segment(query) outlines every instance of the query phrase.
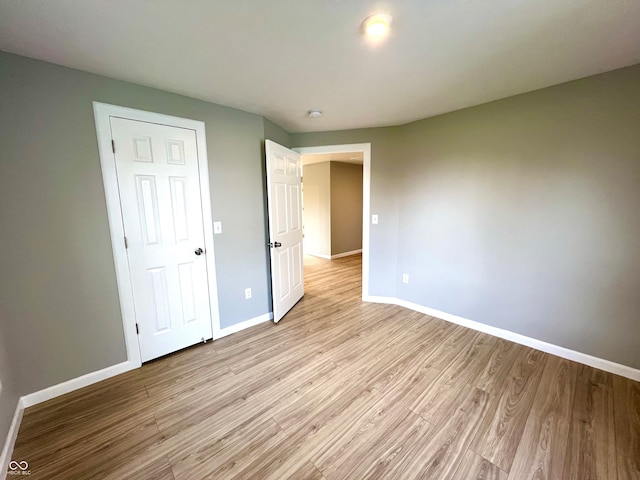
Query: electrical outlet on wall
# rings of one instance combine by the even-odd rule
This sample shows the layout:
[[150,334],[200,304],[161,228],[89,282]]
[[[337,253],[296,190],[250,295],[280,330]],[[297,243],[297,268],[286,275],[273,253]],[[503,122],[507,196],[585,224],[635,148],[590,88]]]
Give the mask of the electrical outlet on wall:
[[409,282],[409,275],[405,273],[405,274],[402,275],[402,281],[404,284],[408,284]]
[[252,289],[250,288],[246,288],[245,291],[245,299],[247,299],[247,300],[252,298]]

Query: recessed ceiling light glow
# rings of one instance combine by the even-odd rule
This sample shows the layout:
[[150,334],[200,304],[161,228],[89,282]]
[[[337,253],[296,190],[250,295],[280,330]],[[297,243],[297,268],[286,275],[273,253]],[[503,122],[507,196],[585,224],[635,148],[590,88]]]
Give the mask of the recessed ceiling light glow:
[[312,110],[314,109],[307,111],[307,116],[310,118],[320,118],[322,115],[322,111],[318,110]]
[[365,34],[370,37],[375,38],[379,38],[383,37],[388,34],[392,20],[391,15],[379,13],[368,17],[364,20],[362,24],[362,28]]

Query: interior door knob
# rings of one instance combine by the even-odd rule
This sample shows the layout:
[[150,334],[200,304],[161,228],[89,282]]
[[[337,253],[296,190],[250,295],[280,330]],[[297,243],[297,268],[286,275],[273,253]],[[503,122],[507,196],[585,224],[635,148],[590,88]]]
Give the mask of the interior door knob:
[[202,248],[198,248],[194,251],[195,255],[201,256],[204,252]]

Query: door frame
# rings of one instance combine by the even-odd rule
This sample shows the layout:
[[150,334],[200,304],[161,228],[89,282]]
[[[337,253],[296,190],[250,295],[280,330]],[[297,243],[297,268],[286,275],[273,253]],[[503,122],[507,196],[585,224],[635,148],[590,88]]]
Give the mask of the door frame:
[[369,297],[369,283],[370,233],[370,192],[371,170],[371,143],[362,143],[358,144],[348,144],[291,148],[302,155],[311,154],[352,153],[363,153],[363,217],[362,260],[362,299],[365,300]]
[[134,368],[141,366],[141,356],[136,327],[136,318],[133,299],[133,292],[128,259],[124,241],[124,229],[114,153],[112,149],[112,139],[110,117],[115,117],[188,129],[195,131],[198,156],[198,164],[200,179],[200,193],[202,201],[202,209],[208,285],[213,338],[218,338],[220,330],[220,323],[214,249],[212,216],[205,128],[205,122],[97,102],[93,101],[93,105],[95,122],[111,240],[127,355],[128,360]]

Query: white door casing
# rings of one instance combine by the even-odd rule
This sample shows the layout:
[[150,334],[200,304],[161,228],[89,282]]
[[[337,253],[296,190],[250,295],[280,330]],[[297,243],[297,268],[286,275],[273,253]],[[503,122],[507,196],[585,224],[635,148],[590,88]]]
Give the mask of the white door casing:
[[269,236],[273,309],[274,322],[278,322],[304,295],[302,211],[301,194],[301,173],[300,154],[269,140],[265,140],[266,159]]
[[[220,331],[205,133],[202,122],[94,102],[94,109],[109,221],[128,360],[132,369],[142,362],[212,337]],[[115,154],[112,149],[112,125],[114,129]],[[196,248],[202,248],[203,254],[195,255]],[[140,336],[136,332],[136,322],[140,328]],[[128,245],[125,249],[125,229]]]

